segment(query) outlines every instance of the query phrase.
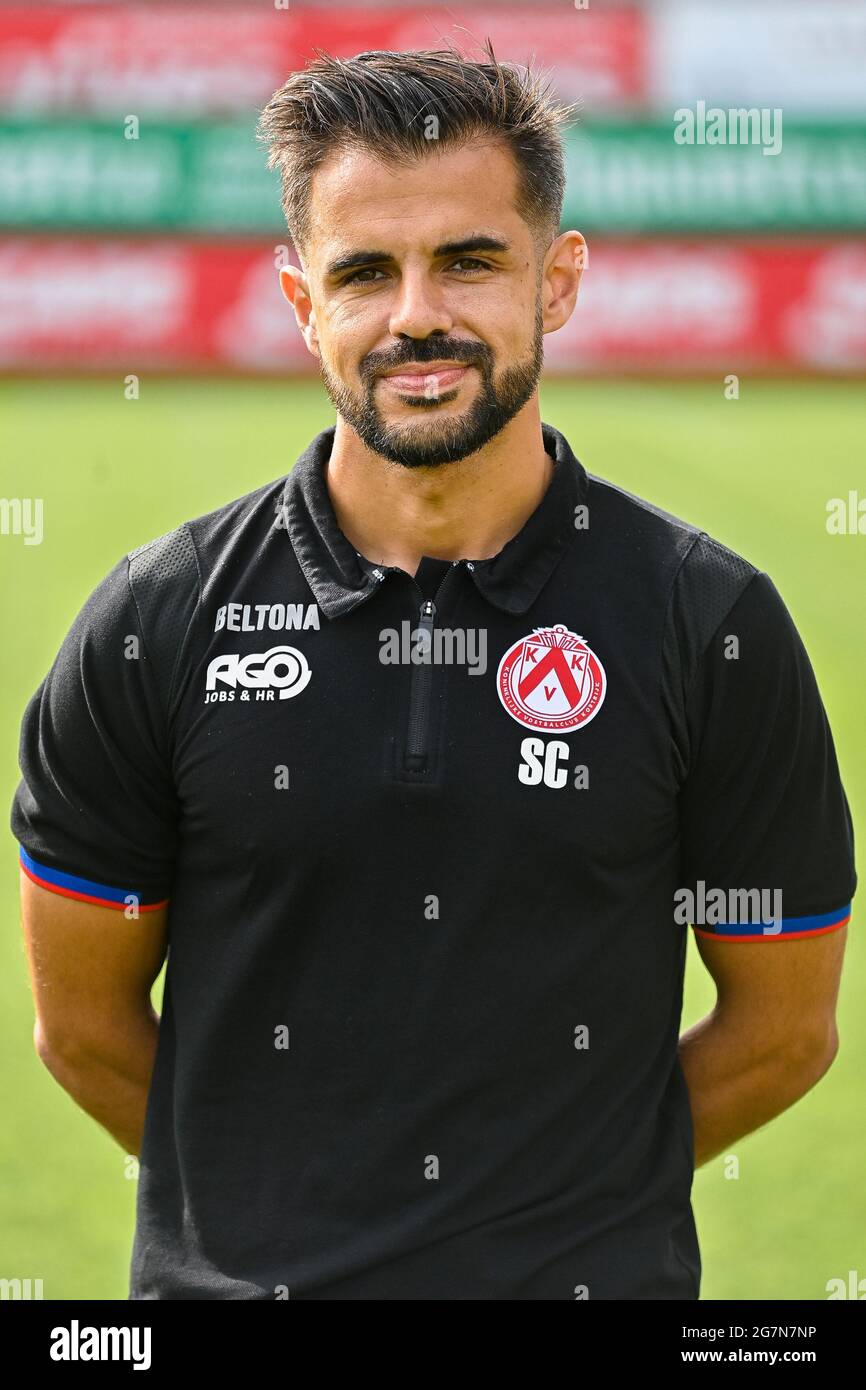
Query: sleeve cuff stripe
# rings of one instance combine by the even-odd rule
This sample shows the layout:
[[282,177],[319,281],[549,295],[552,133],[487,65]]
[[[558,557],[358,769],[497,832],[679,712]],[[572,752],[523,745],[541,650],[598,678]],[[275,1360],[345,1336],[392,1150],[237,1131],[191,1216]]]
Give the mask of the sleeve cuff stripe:
[[693,925],[693,931],[701,937],[743,942],[752,940],[795,939],[815,936],[839,929],[849,921],[851,916],[851,903],[827,913],[781,919],[781,923],[729,924],[715,924],[712,929],[700,928]]
[[41,864],[30,856],[23,847],[19,846],[20,864],[26,875],[39,886],[63,896],[121,910],[126,908],[131,897],[138,899],[139,912],[153,911],[167,905],[169,899],[147,904],[141,902],[142,894],[130,889],[125,890],[115,888],[57,870]]

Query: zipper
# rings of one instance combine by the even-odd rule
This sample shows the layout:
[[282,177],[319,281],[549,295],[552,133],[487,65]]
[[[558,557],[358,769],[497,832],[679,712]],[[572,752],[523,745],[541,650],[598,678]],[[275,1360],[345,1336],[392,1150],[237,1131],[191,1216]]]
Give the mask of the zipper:
[[460,565],[468,563],[462,560],[452,562],[451,568],[445,573],[436,592],[435,599],[426,599],[414,578],[410,579],[421,599],[418,625],[415,631],[420,630],[425,635],[422,650],[429,650],[431,659],[413,665],[411,680],[407,740],[403,763],[404,771],[423,772],[427,770],[430,715],[433,674],[432,651],[437,605],[451,577]]

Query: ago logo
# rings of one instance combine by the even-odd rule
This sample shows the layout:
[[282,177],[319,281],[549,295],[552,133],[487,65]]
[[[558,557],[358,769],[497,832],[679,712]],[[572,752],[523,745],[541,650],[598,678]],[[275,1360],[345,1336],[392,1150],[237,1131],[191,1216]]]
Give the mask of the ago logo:
[[512,718],[526,727],[540,731],[570,733],[590,721],[599,711],[606,694],[606,675],[599,659],[579,635],[559,624],[534,629],[532,635],[519,639],[504,653],[497,672],[497,689],[501,702]]
[[300,694],[307,686],[311,677],[311,670],[305,655],[294,647],[279,645],[263,653],[251,653],[244,656],[236,654],[224,654],[211,659],[207,671],[205,703],[231,701],[236,698],[236,688],[241,687],[240,701],[248,701],[253,690],[257,701],[273,701],[275,689],[279,700],[286,700]]

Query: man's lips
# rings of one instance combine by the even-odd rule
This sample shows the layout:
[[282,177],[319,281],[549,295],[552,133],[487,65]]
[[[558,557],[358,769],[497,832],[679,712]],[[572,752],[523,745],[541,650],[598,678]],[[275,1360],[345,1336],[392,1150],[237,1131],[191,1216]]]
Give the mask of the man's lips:
[[470,369],[470,363],[446,366],[412,369],[394,374],[386,374],[381,378],[402,393],[428,391],[436,393],[445,390],[461,381]]

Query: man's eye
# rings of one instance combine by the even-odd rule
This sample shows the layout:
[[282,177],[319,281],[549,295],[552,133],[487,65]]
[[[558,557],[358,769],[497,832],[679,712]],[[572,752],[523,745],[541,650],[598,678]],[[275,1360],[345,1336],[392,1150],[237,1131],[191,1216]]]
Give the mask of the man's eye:
[[457,269],[457,274],[469,274],[477,272],[479,270],[485,270],[490,268],[488,263],[476,258],[470,257],[463,257],[452,264],[451,268],[453,269],[462,264],[470,267],[470,269],[461,271]]
[[[462,257],[450,264],[449,268],[459,275],[470,275],[490,268],[488,263],[475,257]],[[351,274],[343,281],[344,285],[356,283],[374,283],[372,279],[362,280],[362,276],[380,274],[376,267],[362,267]],[[460,269],[461,265],[465,269]]]
[[[361,275],[376,273],[376,267],[363,267],[353,273],[342,283],[349,284],[360,281]],[[369,281],[363,283],[370,283]]]

